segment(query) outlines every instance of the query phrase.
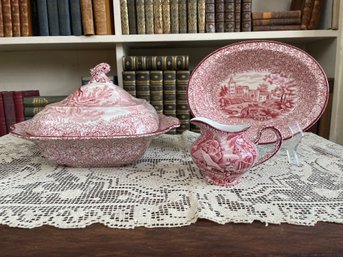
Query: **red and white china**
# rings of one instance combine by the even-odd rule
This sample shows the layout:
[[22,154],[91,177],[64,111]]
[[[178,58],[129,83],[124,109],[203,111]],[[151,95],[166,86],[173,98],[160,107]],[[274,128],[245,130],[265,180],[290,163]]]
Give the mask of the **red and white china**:
[[40,112],[30,120],[15,124],[11,130],[12,134],[36,143],[43,156],[59,164],[80,167],[117,166],[130,163],[140,158],[148,147],[153,137],[165,133],[171,129],[179,126],[181,122],[176,118],[157,114],[153,106],[149,104],[146,100],[135,98],[121,88],[113,84],[105,74],[111,69],[108,64],[102,63],[91,70],[92,77],[89,83],[82,87],[60,102],[48,105]]
[[[240,181],[240,177],[251,168],[266,161],[275,155],[280,148],[282,141],[282,137],[280,131],[273,127],[266,127],[259,129],[256,137],[252,142],[246,135],[250,125],[224,125],[206,118],[198,117],[190,120],[200,127],[201,133],[200,137],[191,145],[191,155],[193,160],[200,170],[206,180],[211,184],[223,186],[231,186],[236,184]],[[276,136],[276,141],[275,146],[270,152],[266,153],[263,157],[259,157],[256,145],[259,141],[263,132],[268,130]]]
[[[250,128],[246,133],[251,139],[261,127],[274,126],[281,131],[283,139],[291,138],[292,134],[287,125],[297,120],[303,130],[305,130],[315,123],[321,116],[327,104],[328,98],[328,82],[324,71],[315,59],[299,48],[283,43],[271,41],[246,41],[226,46],[215,51],[206,57],[195,69],[190,78],[187,91],[189,107],[195,117],[204,117],[226,125],[243,124],[250,124]],[[269,132],[262,136],[261,143],[270,143],[275,141],[275,135]]]

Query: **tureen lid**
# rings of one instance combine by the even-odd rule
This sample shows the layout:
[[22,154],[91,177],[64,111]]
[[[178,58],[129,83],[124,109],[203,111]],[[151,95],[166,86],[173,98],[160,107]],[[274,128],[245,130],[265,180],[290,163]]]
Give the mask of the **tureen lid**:
[[86,85],[79,88],[65,99],[59,102],[47,105],[43,110],[34,116],[29,125],[26,132],[35,136],[110,136],[121,135],[132,135],[150,133],[156,131],[159,126],[159,119],[155,109],[146,100],[135,98],[119,86],[113,84],[106,75],[110,70],[110,66],[106,63],[102,63],[91,69],[91,81]]

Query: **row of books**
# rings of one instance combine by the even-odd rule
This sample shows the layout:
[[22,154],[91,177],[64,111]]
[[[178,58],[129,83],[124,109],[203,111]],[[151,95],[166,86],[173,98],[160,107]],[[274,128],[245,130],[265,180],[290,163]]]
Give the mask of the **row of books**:
[[323,9],[324,0],[293,0],[291,3],[290,10],[288,11],[261,12],[252,12],[252,31],[286,30],[310,30],[317,29],[319,24],[321,13]]
[[251,31],[251,20],[252,0],[120,0],[122,34],[158,34],[181,33],[203,33],[228,32]]
[[0,37],[37,36],[57,36],[61,35],[65,36],[72,35],[103,35],[114,34],[113,21],[113,0],[0,0]]
[[7,134],[10,131],[10,127],[14,124],[25,120],[24,108],[24,104],[23,102],[25,97],[39,96],[39,90],[33,89],[35,90],[11,91],[1,91],[0,94],[0,136]]

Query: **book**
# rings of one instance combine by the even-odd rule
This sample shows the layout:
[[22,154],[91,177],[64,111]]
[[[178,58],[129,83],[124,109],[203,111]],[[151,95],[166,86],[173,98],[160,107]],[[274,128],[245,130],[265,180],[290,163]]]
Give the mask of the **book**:
[[304,0],[292,0],[291,3],[290,10],[302,10],[304,5]]
[[153,0],[145,0],[145,20],[146,34],[154,34],[154,13]]
[[128,11],[129,27],[129,34],[137,34],[136,17],[136,4],[135,0],[127,0]]
[[59,20],[58,18],[59,23],[60,35],[67,36],[71,35],[71,22],[70,17],[69,0],[58,0],[57,2],[58,8],[58,12]]
[[0,137],[6,134],[7,134],[7,130],[5,114],[4,104],[2,92],[0,92]]
[[17,123],[25,120],[23,98],[26,97],[39,96],[39,90],[27,90],[23,91],[14,91],[13,96],[14,100],[15,108],[16,121]]
[[[167,116],[171,116],[176,117],[176,71],[174,70],[167,70],[163,71],[163,113]],[[168,134],[174,134],[176,133],[176,129],[174,129]]]
[[80,0],[71,0],[70,3],[70,7],[71,25],[71,29],[72,35],[78,36],[82,35],[83,31],[82,30],[82,26],[81,9]]
[[152,106],[156,109],[157,113],[162,114],[163,112],[163,71],[159,70],[153,70],[155,71],[150,71],[150,102]]
[[235,24],[235,9],[234,0],[224,0],[224,32],[234,32]]
[[136,76],[135,71],[124,71],[122,72],[123,82],[123,89],[125,90],[133,96],[136,97]]
[[235,27],[234,32],[240,32],[241,30],[241,0],[235,0]]
[[95,34],[98,35],[110,35],[112,34],[111,23],[111,12],[110,1],[112,0],[93,0],[92,5],[93,3],[93,10],[95,29]]
[[2,93],[3,99],[5,116],[7,132],[9,132],[12,125],[16,123],[15,104],[14,105],[13,91],[3,91]]
[[59,22],[58,6],[57,1],[59,0],[47,0],[47,7],[49,26],[49,35],[52,36],[56,36],[60,35]]
[[170,0],[162,0],[162,13],[163,29],[163,33],[166,34],[170,34],[171,30],[171,26],[170,21],[171,21],[170,12]]
[[215,31],[218,32],[224,32],[224,0],[215,0]]
[[253,31],[271,31],[288,30],[300,30],[302,28],[301,25],[257,25],[253,26]]
[[302,14],[300,10],[295,10],[291,11],[282,11],[264,12],[252,12],[252,19],[263,19],[280,18],[297,18],[302,17],[301,14]]
[[176,128],[177,133],[181,133],[186,130],[190,130],[190,112],[188,107],[187,98],[187,87],[189,79],[190,74],[190,70],[178,70],[180,71],[176,71],[176,116],[180,121],[180,127]]
[[321,12],[323,4],[323,0],[315,0],[313,6],[312,12],[311,14],[311,18],[309,22],[308,29],[311,30],[317,29],[318,27],[321,15]]
[[136,7],[137,29],[137,33],[140,34],[144,34],[146,33],[145,16],[145,4],[144,0],[136,0]]
[[95,33],[94,23],[93,12],[92,0],[80,0],[81,8],[81,12],[82,26],[84,35],[94,35]]
[[11,0],[11,10],[12,24],[12,28],[13,36],[15,37],[19,37],[21,36],[20,19],[19,2],[19,0]]
[[127,0],[120,0],[120,4],[121,22],[122,34],[124,35],[128,35],[129,33],[129,26],[128,11]]
[[302,29],[307,30],[310,23],[312,12],[315,0],[304,0],[304,5],[302,11],[302,20],[301,27]]
[[170,0],[170,9],[171,29],[171,33],[179,33],[179,0]]
[[205,33],[205,27],[206,17],[205,13],[206,7],[205,5],[206,1],[204,0],[198,0],[198,17],[198,33]]
[[140,70],[135,72],[136,76],[136,97],[141,98],[139,99],[144,99],[149,102],[150,102],[150,71],[146,70]]
[[187,9],[188,13],[187,13],[188,31],[188,33],[197,33],[197,0],[188,0]]
[[63,100],[68,96],[64,95],[61,95],[57,96],[30,96],[28,97],[24,96],[23,99],[23,104],[25,108],[28,107],[43,107],[49,104],[58,102]]
[[163,34],[163,26],[162,9],[162,0],[154,0],[153,4],[154,16],[154,33],[157,34]]
[[205,27],[206,33],[214,33],[215,31],[215,0],[206,0],[205,5]]
[[252,26],[251,21],[252,21],[251,17],[252,7],[252,0],[242,0],[242,5],[241,22],[241,31],[246,32],[246,31],[250,31],[252,30]]
[[48,17],[47,4],[46,0],[35,0],[37,1],[37,5],[38,23],[39,35],[42,36],[49,36],[49,26]]
[[31,13],[30,11],[31,17],[31,22],[32,32],[32,36],[39,36],[39,28],[38,13],[37,0],[27,0],[30,1],[30,7]]
[[189,56],[185,55],[179,55],[177,56],[123,56],[122,61],[123,71],[145,70],[189,70]]
[[[0,37],[4,37],[4,27],[3,20],[2,5],[2,1],[0,0]],[[0,137],[1,135],[1,129],[0,131]]]
[[332,29],[336,30],[338,29],[339,21],[339,16],[340,4],[340,0],[333,0],[333,5],[332,9],[333,7],[332,16],[332,26],[331,24]]
[[299,17],[297,18],[281,18],[261,19],[256,19],[252,20],[252,22],[253,26],[258,25],[300,25],[301,23],[301,18]]
[[38,113],[44,109],[45,107],[46,106],[36,107],[26,107],[25,105],[24,110],[25,119],[33,117]]
[[179,33],[187,33],[188,29],[187,26],[188,26],[187,17],[187,2],[182,0],[179,0]]
[[2,15],[3,19],[4,35],[6,37],[11,37],[13,36],[12,23],[11,4],[11,0],[1,0],[2,2]]

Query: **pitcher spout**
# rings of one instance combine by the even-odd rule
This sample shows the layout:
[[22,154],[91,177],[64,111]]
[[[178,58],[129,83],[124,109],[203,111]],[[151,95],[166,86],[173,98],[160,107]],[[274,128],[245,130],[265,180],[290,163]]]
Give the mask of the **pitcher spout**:
[[203,117],[194,117],[196,118],[192,118],[190,121],[200,127],[203,125],[211,127],[219,131],[231,133],[238,133],[243,132],[250,128],[250,125],[246,124],[230,125],[228,125],[216,122],[216,121]]

